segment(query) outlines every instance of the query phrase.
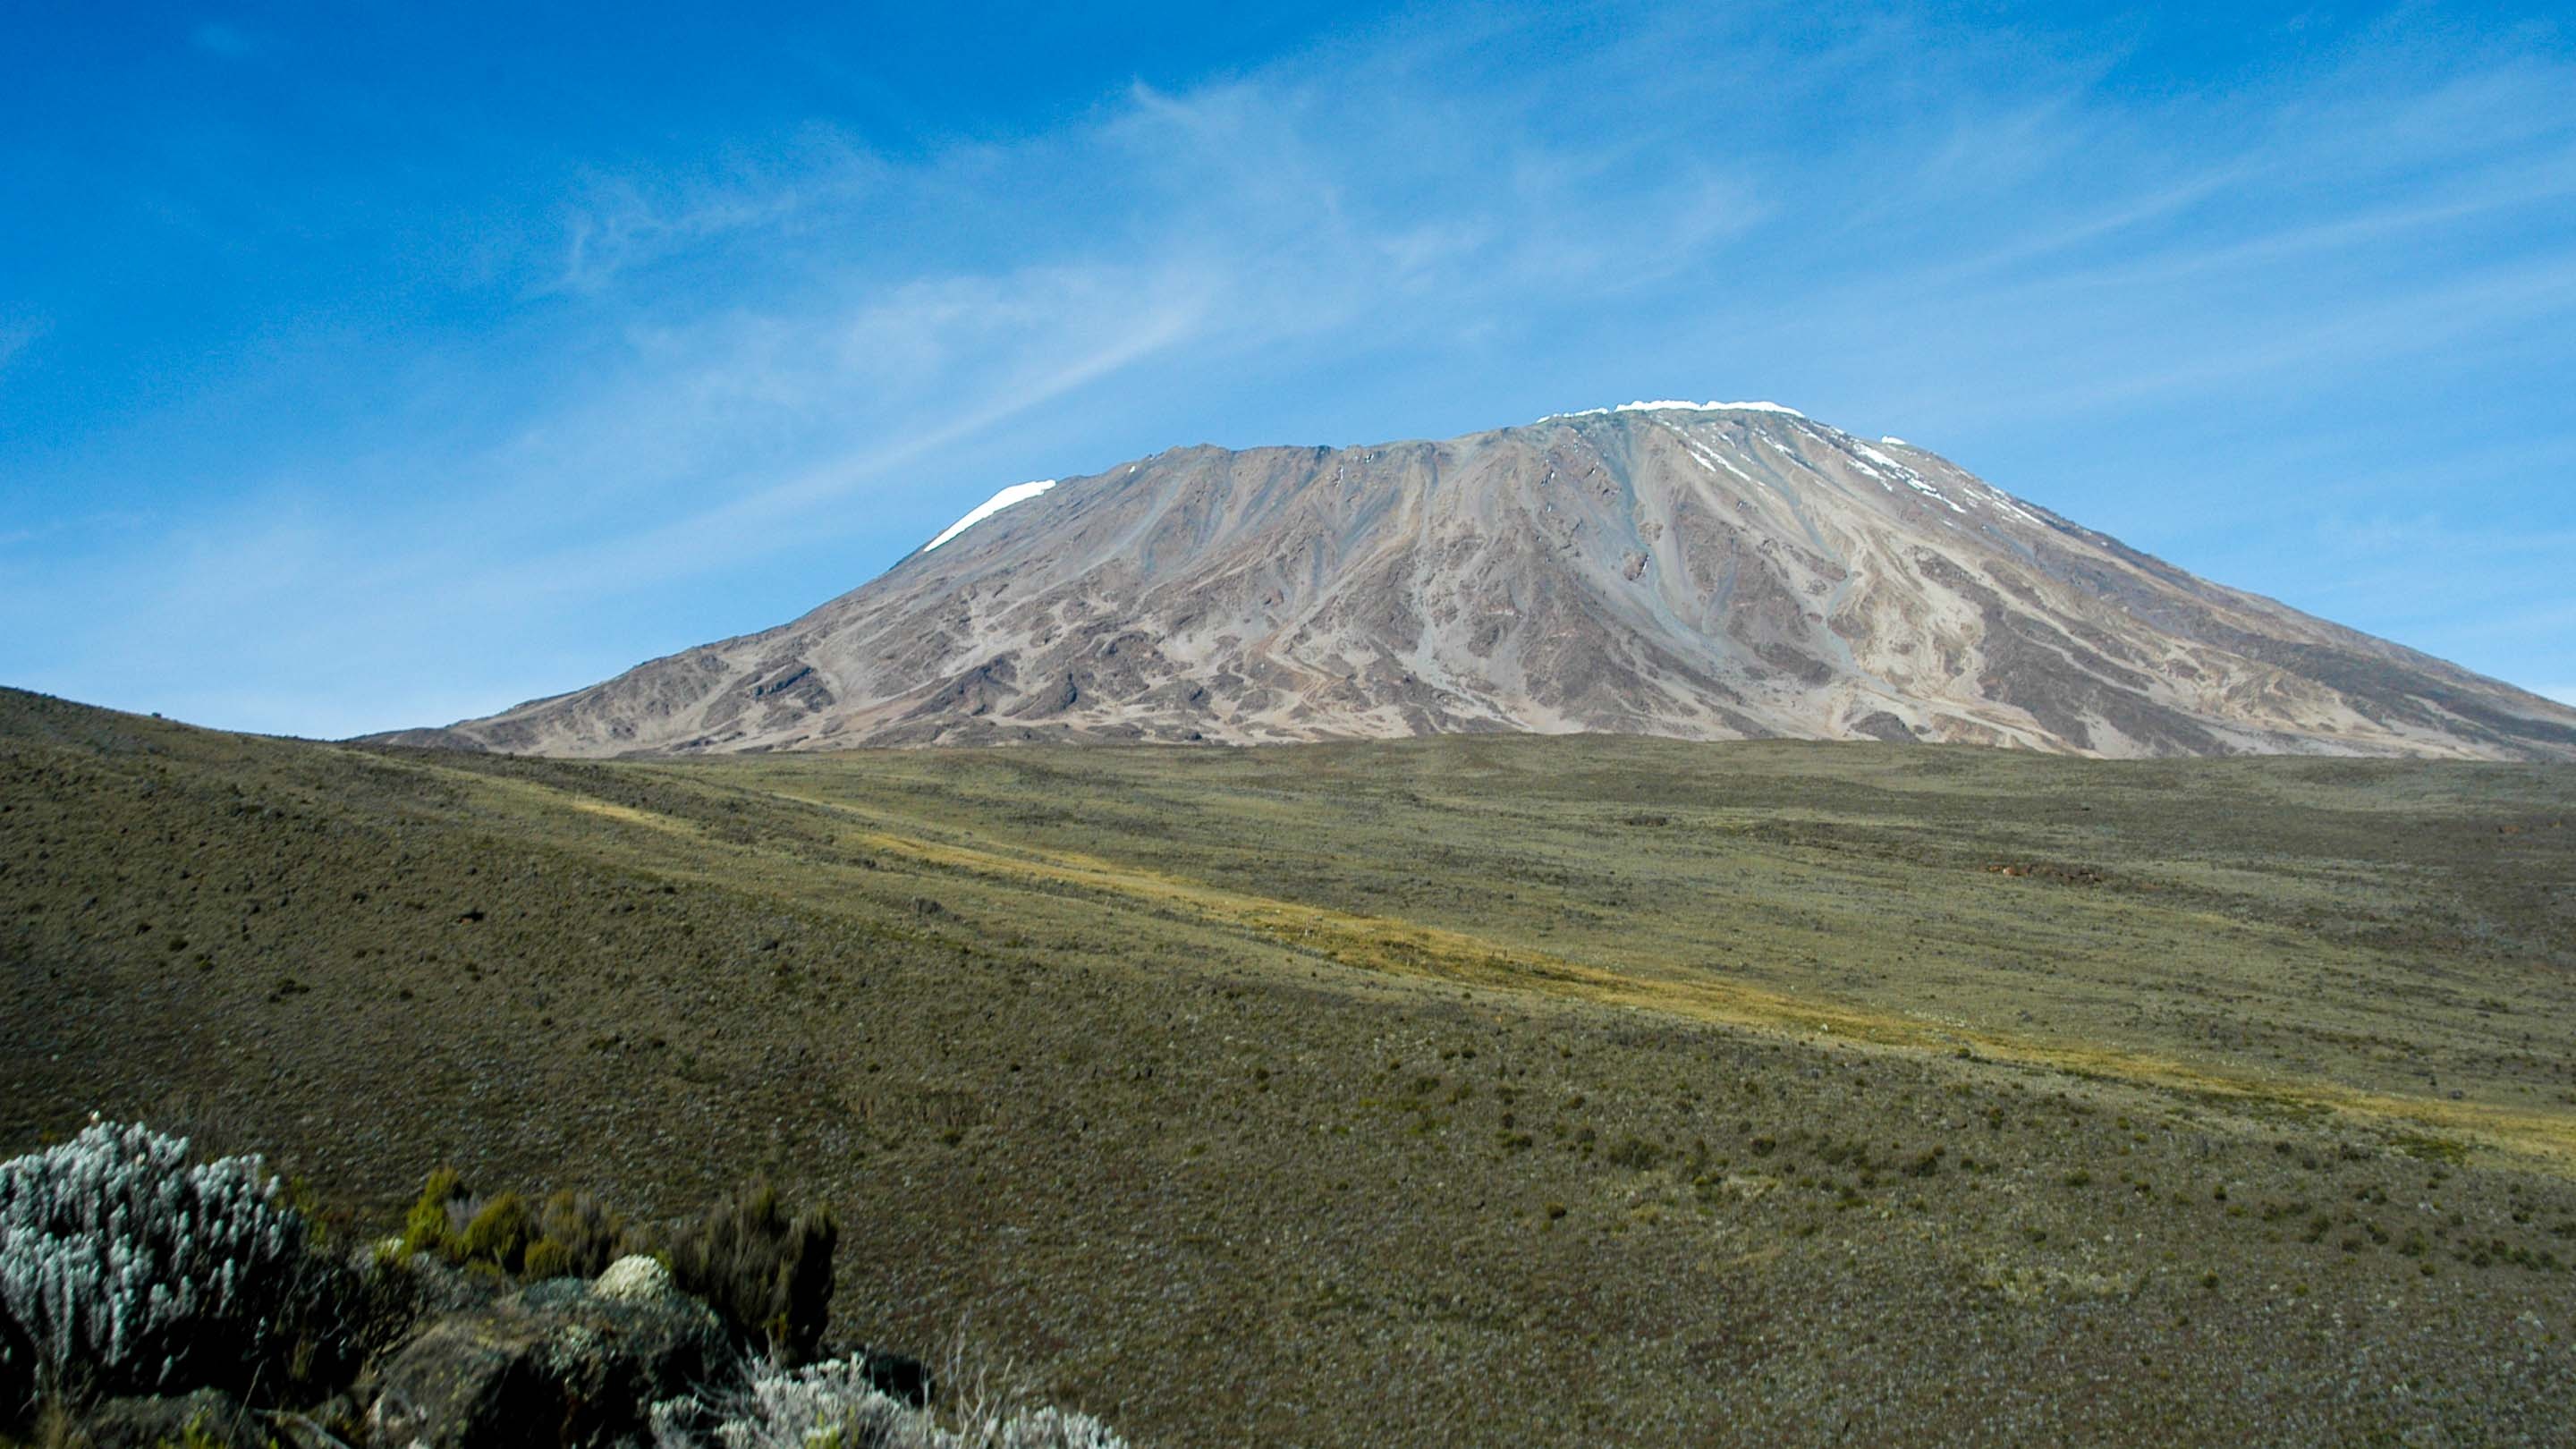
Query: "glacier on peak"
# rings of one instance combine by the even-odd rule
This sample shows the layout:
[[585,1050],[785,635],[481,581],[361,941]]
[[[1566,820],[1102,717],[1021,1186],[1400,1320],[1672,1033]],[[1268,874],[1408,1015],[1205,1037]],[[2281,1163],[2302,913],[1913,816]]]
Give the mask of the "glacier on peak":
[[1559,418],[1602,416],[1619,413],[1669,411],[1725,412],[1730,411],[1767,412],[1804,420],[1806,415],[1795,409],[1770,401],[1723,401],[1695,402],[1684,400],[1641,400],[1609,407],[1601,407],[1550,415],[1541,422]]
[[1004,488],[941,532],[921,548],[920,552],[926,553],[936,549],[979,522],[1009,507],[1040,495],[1054,487],[1058,480],[1048,479],[1017,484]]

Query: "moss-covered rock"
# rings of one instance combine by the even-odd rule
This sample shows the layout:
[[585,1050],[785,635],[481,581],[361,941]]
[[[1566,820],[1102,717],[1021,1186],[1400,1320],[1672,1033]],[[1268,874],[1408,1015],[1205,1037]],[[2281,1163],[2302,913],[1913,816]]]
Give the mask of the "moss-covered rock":
[[721,1319],[703,1303],[679,1294],[603,1297],[577,1278],[540,1282],[484,1308],[440,1319],[383,1367],[370,1420],[371,1435],[380,1443],[419,1444],[431,1449],[597,1444],[647,1436],[650,1405],[736,1371],[738,1355]]

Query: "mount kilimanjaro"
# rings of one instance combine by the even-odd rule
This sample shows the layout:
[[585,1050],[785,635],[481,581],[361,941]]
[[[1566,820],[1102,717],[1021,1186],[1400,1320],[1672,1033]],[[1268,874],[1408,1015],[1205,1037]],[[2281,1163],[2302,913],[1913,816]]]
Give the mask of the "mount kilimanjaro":
[[2576,760],[2576,710],[2257,596],[2213,584],[1986,484],[1943,458],[1890,437],[1868,442],[1772,403],[1651,403],[1571,414],[1448,440],[1346,448],[1178,448],[1091,476],[1010,488],[877,578],[786,625],[650,661],[606,682],[452,726],[375,737],[381,741],[576,757],[1079,739],[1251,743],[1487,731],[1608,731],[1707,739],[1774,737],[1964,742],[2113,757],[2275,752]]

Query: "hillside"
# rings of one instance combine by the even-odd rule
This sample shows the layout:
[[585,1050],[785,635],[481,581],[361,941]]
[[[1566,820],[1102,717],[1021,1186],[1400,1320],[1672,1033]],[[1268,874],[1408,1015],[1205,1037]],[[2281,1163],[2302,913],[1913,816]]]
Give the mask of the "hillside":
[[1771,404],[1649,404],[1572,414],[1449,440],[1346,448],[1176,449],[1091,476],[1012,487],[882,575],[787,625],[658,659],[601,684],[450,727],[384,736],[390,742],[582,757],[1078,739],[1268,742],[1506,731],[1974,743],[2107,757],[2278,753],[2576,760],[2576,710],[2189,574],[1988,485],[1947,460],[1891,438],[1869,442]]
[[2576,780],[2554,766],[2296,759],[2103,762],[1974,749],[1508,736],[1230,751],[910,750],[603,764],[231,737],[7,692],[0,720],[0,1153],[70,1133],[92,1110],[278,1151],[319,1195],[387,1225],[439,1160],[481,1179],[595,1191],[647,1216],[684,1210],[757,1168],[842,1216],[838,1330],[866,1342],[937,1344],[962,1326],[1034,1367],[1050,1397],[1110,1416],[1139,1443],[2548,1442],[2576,1415],[2576,1073]]

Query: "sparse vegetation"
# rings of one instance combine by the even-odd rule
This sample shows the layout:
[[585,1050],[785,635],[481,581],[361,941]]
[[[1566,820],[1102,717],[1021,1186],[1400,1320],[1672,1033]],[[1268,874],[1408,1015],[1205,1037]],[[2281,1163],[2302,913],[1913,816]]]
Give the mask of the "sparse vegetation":
[[832,1262],[839,1227],[828,1209],[789,1214],[781,1206],[777,1191],[765,1181],[754,1181],[676,1232],[667,1249],[674,1278],[683,1290],[710,1303],[732,1323],[764,1340],[774,1356],[791,1365],[811,1360],[825,1330],[833,1287]]
[[979,1362],[961,1347],[952,1350],[936,1377],[943,1390],[936,1405],[911,1403],[884,1391],[877,1368],[863,1359],[831,1359],[799,1368],[760,1370],[706,1411],[715,1422],[710,1437],[725,1449],[1126,1449],[1126,1441],[1095,1417],[1036,1403],[1025,1381],[1008,1369]]
[[561,1190],[547,1198],[538,1217],[540,1236],[528,1249],[524,1273],[531,1280],[557,1276],[595,1277],[618,1259],[643,1250],[642,1238],[630,1231],[624,1219],[587,1193]]
[[[2522,1321],[2569,1322],[2571,978],[2575,928],[2549,904],[2576,861],[2576,784],[2523,768],[2290,760],[2103,765],[1948,750],[1465,739],[1275,751],[1015,751],[601,765],[334,750],[27,707],[0,717],[0,1022],[0,1130],[10,1151],[74,1132],[91,1107],[183,1123],[205,1141],[261,1146],[353,1213],[351,1247],[400,1232],[431,1279],[489,1201],[461,1191],[410,1232],[424,1166],[450,1162],[482,1194],[517,1187],[535,1220],[522,1282],[575,1255],[540,1187],[580,1182],[643,1226],[591,1234],[621,1254],[758,1176],[853,1225],[817,1360],[851,1342],[933,1342],[962,1322],[1033,1363],[1052,1400],[1107,1405],[1139,1441],[1382,1444],[1433,1420],[1462,1440],[1599,1443],[1606,1405],[1647,1405],[1659,1440],[1786,1443],[1902,1423],[1916,1438],[2192,1442],[2544,1441],[2576,1411],[2576,1389]],[[1605,838],[1561,824],[1569,799],[1597,820],[1648,809],[1673,823]],[[2088,862],[2100,883],[1986,873],[1990,860]],[[2006,1365],[2002,1391],[1944,1398],[1961,1365]]]
[[[832,1295],[828,1214],[786,1215],[766,1185],[753,1184],[675,1232],[670,1251],[706,1291],[724,1294],[742,1346],[709,1356],[687,1345],[692,1321],[712,1333],[719,1318],[652,1257],[622,1257],[592,1283],[550,1271],[631,1238],[617,1218],[588,1197],[559,1192],[540,1213],[512,1191],[475,1204],[454,1171],[434,1172],[414,1206],[400,1250],[376,1254],[362,1276],[316,1250],[317,1227],[255,1156],[194,1162],[184,1141],[137,1126],[95,1125],[66,1145],[0,1163],[0,1435],[27,1424],[45,1444],[129,1440],[231,1446],[249,1423],[280,1426],[292,1442],[477,1442],[533,1410],[561,1420],[562,1443],[593,1442],[617,1425],[649,1426],[660,1449],[850,1446],[854,1449],[1125,1449],[1099,1420],[1036,1403],[1024,1379],[986,1367],[960,1337],[934,1377],[914,1361],[862,1350],[797,1368],[790,1355],[813,1353]],[[343,1396],[363,1366],[382,1402],[362,1419]],[[415,1280],[463,1266],[468,1276],[435,1290]],[[515,1294],[505,1275],[524,1269],[539,1285]]]
[[535,1235],[534,1217],[519,1194],[506,1191],[476,1211],[458,1240],[458,1252],[464,1262],[488,1264],[507,1276],[517,1277],[522,1271],[527,1250]]

